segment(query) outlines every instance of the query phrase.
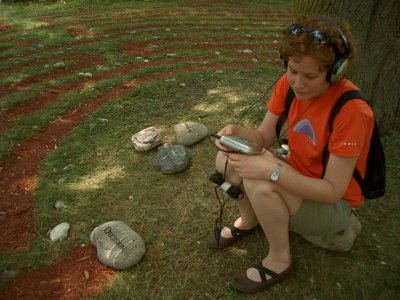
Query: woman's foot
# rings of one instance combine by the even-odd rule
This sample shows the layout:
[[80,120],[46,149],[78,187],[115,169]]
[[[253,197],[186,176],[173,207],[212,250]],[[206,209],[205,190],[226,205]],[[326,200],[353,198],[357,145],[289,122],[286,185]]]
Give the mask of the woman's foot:
[[252,226],[246,227],[249,229],[242,229],[243,223],[240,218],[232,225],[234,226],[224,227],[221,232],[215,232],[215,230],[210,233],[207,239],[207,243],[210,248],[218,249],[222,249],[227,247],[233,244],[241,238],[246,235],[252,234],[256,232],[260,228],[259,225]]
[[274,284],[280,282],[289,278],[293,275],[294,267],[294,263],[291,259],[289,263],[280,262],[280,263],[269,261],[267,257],[260,263],[255,266],[233,276],[231,280],[231,284],[234,289],[239,292],[248,293],[252,293],[259,292],[268,288]]
[[[242,231],[246,231],[251,230],[257,227],[258,223],[258,221],[256,220],[252,222],[244,222],[240,216],[235,222],[234,221],[233,227]],[[228,226],[230,227],[224,227],[221,231],[221,237],[228,239],[233,238],[234,234],[233,232],[232,234],[232,226]]]

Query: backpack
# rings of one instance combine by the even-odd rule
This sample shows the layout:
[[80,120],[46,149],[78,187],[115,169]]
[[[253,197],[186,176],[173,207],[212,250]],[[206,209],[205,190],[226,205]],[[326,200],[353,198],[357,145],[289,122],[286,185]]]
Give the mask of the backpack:
[[[362,193],[366,199],[373,199],[378,198],[384,195],[385,191],[386,173],[385,158],[377,124],[375,119],[373,131],[371,138],[370,147],[367,159],[367,164],[365,178],[363,179],[357,169],[355,168],[353,175],[360,187],[361,187]],[[366,96],[360,90],[349,90],[342,94],[335,105],[331,113],[329,120],[329,132],[332,133],[334,119],[344,104],[353,99],[361,99],[369,104]],[[285,104],[285,110],[279,117],[276,126],[276,134],[279,141],[280,132],[283,125],[286,121],[290,107],[295,96],[293,89],[291,87],[286,95]],[[327,143],[323,152],[324,169],[321,178],[324,176],[326,166],[327,158],[329,154],[328,147],[328,143]]]

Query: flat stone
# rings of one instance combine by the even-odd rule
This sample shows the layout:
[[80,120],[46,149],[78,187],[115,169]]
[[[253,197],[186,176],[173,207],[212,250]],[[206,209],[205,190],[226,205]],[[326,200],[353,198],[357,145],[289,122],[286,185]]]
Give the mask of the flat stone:
[[138,263],[145,254],[145,245],[143,240],[139,234],[137,233],[125,223],[121,221],[109,221],[95,228],[90,235],[90,239],[93,245],[96,247],[98,259],[104,264],[116,269],[127,269]]
[[191,157],[191,151],[183,146],[181,145],[173,145],[160,149],[153,161],[153,167],[157,170],[164,174],[171,174],[180,172],[186,169],[189,165]]
[[356,238],[361,231],[362,227],[361,224],[354,214],[352,214],[350,223],[348,227],[342,232],[323,236],[314,236],[302,235],[306,240],[316,245],[325,249],[331,250],[343,253],[348,252],[352,247]]
[[156,147],[162,143],[161,135],[157,129],[153,126],[142,130],[132,136],[131,140],[135,149],[138,151],[147,151],[152,149]]
[[209,132],[207,127],[201,124],[193,122],[185,122],[178,124],[174,127],[175,135],[177,142],[178,145],[186,146],[190,146],[202,140],[208,136]]

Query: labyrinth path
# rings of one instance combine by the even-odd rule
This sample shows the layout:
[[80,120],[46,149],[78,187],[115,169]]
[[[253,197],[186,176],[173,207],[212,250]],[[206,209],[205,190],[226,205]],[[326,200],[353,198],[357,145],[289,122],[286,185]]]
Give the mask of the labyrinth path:
[[[218,1],[200,2],[195,1],[176,6],[172,10],[167,10],[165,5],[150,4],[107,9],[77,10],[71,17],[62,12],[38,16],[36,21],[41,24],[32,28],[21,29],[3,24],[0,28],[0,133],[3,155],[0,160],[0,251],[16,257],[30,250],[31,243],[38,236],[35,197],[41,161],[59,147],[60,141],[66,137],[90,115],[103,105],[111,101],[115,101],[137,87],[159,80],[165,80],[182,73],[190,74],[205,70],[246,69],[280,65],[277,48],[277,36],[283,26],[289,22],[289,12],[284,10],[252,8],[239,2],[226,4]],[[28,269],[13,280],[6,292],[1,298],[32,299],[39,297],[46,299],[75,299],[100,293],[105,281],[111,281],[115,275],[114,271],[100,264],[93,249],[88,246],[77,245],[69,254],[52,265],[34,272]],[[37,127],[24,131],[23,120],[39,113],[46,108],[55,111]],[[65,33],[64,43],[47,43],[35,37],[34,32],[52,34]],[[83,91],[91,86],[98,86],[98,92],[93,96],[84,96],[73,102],[69,95]],[[22,128],[20,136],[7,134],[16,128]],[[119,63],[118,58],[123,54],[125,63]],[[15,46],[18,50],[10,51]]]

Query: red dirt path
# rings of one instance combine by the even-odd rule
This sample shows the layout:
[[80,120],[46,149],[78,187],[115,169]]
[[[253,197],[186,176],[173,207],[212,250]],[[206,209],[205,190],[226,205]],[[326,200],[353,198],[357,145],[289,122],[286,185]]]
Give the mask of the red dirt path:
[[60,299],[64,300],[71,299],[82,299],[98,293],[104,288],[104,285],[114,280],[116,273],[109,268],[99,263],[95,251],[92,247],[84,246],[76,248],[66,257],[59,260],[49,267],[45,267],[36,272],[29,272],[24,274],[11,284],[13,286],[2,295],[0,295],[0,299]]

